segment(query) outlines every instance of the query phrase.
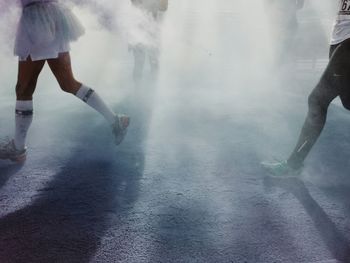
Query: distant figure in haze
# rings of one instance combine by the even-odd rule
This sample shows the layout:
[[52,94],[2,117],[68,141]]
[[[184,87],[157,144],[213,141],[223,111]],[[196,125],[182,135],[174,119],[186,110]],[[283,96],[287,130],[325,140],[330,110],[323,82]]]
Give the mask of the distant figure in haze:
[[268,18],[270,23],[270,27],[271,33],[274,37],[274,43],[277,47],[276,53],[277,57],[276,64],[277,62],[277,67],[288,62],[293,58],[293,54],[295,43],[295,38],[297,31],[298,26],[297,15],[297,11],[301,9],[304,5],[304,0],[265,0],[265,7]]
[[[15,133],[14,138],[8,141],[3,142],[0,146],[0,159],[8,159],[14,161],[24,161],[26,158],[26,148],[25,143],[28,130],[32,122],[33,116],[33,94],[35,90],[38,77],[46,62],[55,76],[62,90],[74,95],[101,114],[111,126],[115,139],[116,144],[120,144],[126,133],[130,118],[124,115],[115,115],[94,90],[87,86],[77,81],[73,76],[69,51],[70,49],[69,45],[71,41],[77,40],[85,31],[77,19],[68,8],[56,0],[20,0],[22,12],[17,31],[14,53],[19,57],[18,76],[16,88]],[[46,98],[54,104],[56,102],[55,98]]]
[[133,79],[137,84],[142,78],[146,57],[148,57],[152,73],[155,74],[158,72],[159,66],[159,37],[160,31],[159,33],[160,22],[162,14],[168,9],[168,0],[131,0],[132,4],[143,12],[147,15],[149,19],[149,23],[145,25],[139,25],[144,28],[141,29],[146,36],[146,41],[149,43],[144,43],[144,39],[140,41],[136,41],[130,44],[130,49],[133,53],[134,57],[134,62]]
[[350,110],[350,1],[344,0],[339,0],[338,14],[336,18],[330,43],[330,60],[320,80],[308,98],[309,110],[299,138],[294,150],[286,161],[274,163],[263,163],[263,166],[269,170],[273,175],[280,176],[295,175],[299,174],[303,166],[304,161],[323,130],[326,120],[328,107],[333,100],[339,96],[343,105],[346,109]]

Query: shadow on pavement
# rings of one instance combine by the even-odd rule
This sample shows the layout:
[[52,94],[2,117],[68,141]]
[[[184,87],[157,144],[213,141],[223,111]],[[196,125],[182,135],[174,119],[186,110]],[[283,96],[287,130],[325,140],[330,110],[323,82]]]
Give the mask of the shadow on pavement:
[[338,230],[336,226],[325,212],[320,206],[313,198],[310,194],[303,181],[297,178],[279,178],[265,177],[264,184],[270,187],[279,187],[293,194],[303,206],[306,211],[310,217],[313,221],[316,228],[330,251],[336,259],[340,261],[345,263],[350,262],[350,243],[344,235]]
[[203,225],[206,225],[207,210],[204,207],[200,205],[196,207],[192,206],[184,207],[183,206],[176,209],[170,208],[162,210],[156,223],[157,225],[157,235],[153,250],[152,256],[149,262],[200,262],[206,259],[206,262],[214,262],[213,258],[218,255],[215,247],[210,247],[211,239]]
[[[139,180],[143,174],[145,156],[143,147],[138,146],[147,138],[147,124],[150,116],[143,111],[143,115],[137,120],[133,120],[128,136],[132,136],[132,140],[128,140],[115,150],[114,146],[108,146],[105,141],[99,142],[100,147],[88,156],[84,154],[89,152],[86,148],[91,146],[85,142],[96,141],[100,126],[93,129],[84,129],[84,135],[79,135],[79,139],[73,142],[76,146],[71,155],[66,157],[61,170],[45,188],[40,190],[33,203],[24,208],[0,218],[0,263],[25,262],[29,263],[66,262],[89,262],[94,256],[100,244],[102,238],[110,226],[111,219],[127,213],[138,199],[139,191]],[[14,167],[5,168],[2,174],[4,179],[0,179],[0,185],[4,184],[8,177],[17,171]]]
[[12,176],[22,169],[23,165],[24,164],[3,164],[5,165],[0,165],[0,188],[4,186],[11,176]]
[[[137,189],[137,182],[134,178],[130,169],[114,169],[109,161],[98,160],[87,163],[82,160],[76,160],[80,157],[73,155],[70,160],[62,170],[46,188],[40,190],[38,198],[31,205],[6,216],[0,219],[0,262],[88,262],[95,252],[99,245],[99,241],[108,227],[108,216],[121,212],[118,206],[117,189],[121,183],[128,185],[128,189]],[[135,200],[137,196],[136,191],[131,191]]]

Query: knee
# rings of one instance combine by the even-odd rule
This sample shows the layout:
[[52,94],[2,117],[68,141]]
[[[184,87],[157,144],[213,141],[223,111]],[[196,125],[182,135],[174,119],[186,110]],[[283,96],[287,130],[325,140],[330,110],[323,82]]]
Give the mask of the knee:
[[342,100],[342,104],[345,109],[350,111],[350,103],[348,102],[344,103]]
[[59,84],[62,91],[72,94],[76,94],[79,89],[81,85],[82,84],[74,80],[63,80],[65,81],[60,81],[60,83]]
[[344,76],[338,79],[341,79],[337,81],[339,82],[339,94],[342,104],[345,109],[350,110],[350,92],[349,88],[350,82],[350,78],[348,75],[344,74]]
[[61,90],[68,93],[72,93],[71,89],[71,85],[68,83],[61,83],[59,84],[61,89]]
[[311,93],[308,97],[308,104],[309,108],[314,108],[320,105],[320,99],[318,95],[313,92],[314,93]]
[[322,96],[321,95],[314,92],[309,95],[308,100],[309,114],[309,118],[316,119],[323,117],[327,114],[328,105],[322,100]]
[[350,110],[350,94],[341,94],[340,96],[342,104],[345,109]]

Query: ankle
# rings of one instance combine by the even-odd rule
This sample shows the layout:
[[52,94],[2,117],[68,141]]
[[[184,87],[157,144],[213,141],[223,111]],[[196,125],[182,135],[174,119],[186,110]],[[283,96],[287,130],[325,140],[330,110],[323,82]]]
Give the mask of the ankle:
[[13,145],[16,151],[24,151],[26,149],[25,145],[21,144],[17,142],[15,141],[17,140],[12,140]]
[[290,158],[290,159],[287,160],[287,165],[292,169],[297,170],[301,168],[302,168],[303,164],[304,163],[300,160],[294,160]]

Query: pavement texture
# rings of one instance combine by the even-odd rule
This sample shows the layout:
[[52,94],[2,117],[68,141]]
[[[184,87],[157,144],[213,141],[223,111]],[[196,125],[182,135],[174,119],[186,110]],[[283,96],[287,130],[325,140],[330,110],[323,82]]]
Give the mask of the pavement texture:
[[[191,1],[183,14],[169,12],[169,21],[164,23],[169,33],[163,43],[163,53],[158,78],[148,78],[137,87],[131,85],[132,59],[127,52],[120,52],[117,40],[108,35],[111,41],[98,44],[92,40],[106,38],[103,32],[93,32],[73,49],[75,66],[78,76],[90,83],[112,104],[115,111],[131,115],[131,124],[128,135],[122,145],[115,148],[110,130],[102,118],[72,96],[52,91],[54,80],[46,68],[39,81],[35,101],[35,118],[28,137],[28,160],[22,165],[0,161],[0,263],[144,263],[196,263],[327,263],[350,262],[350,181],[349,172],[350,114],[341,108],[337,102],[330,107],[327,125],[320,139],[307,160],[300,178],[275,179],[268,176],[260,167],[260,161],[286,158],[293,147],[307,110],[307,97],[327,62],[327,51],[322,50],[315,54],[303,52],[294,71],[286,70],[288,78],[279,78],[280,71],[272,71],[263,64],[265,44],[247,36],[259,33],[260,25],[229,9],[231,1],[220,0],[223,6],[205,26],[200,26],[214,10],[197,9],[200,5]],[[8,134],[13,126],[13,89],[1,89],[0,135]],[[16,63],[3,55],[10,67],[0,69],[0,86],[12,87],[15,77]],[[108,60],[102,63],[92,50],[108,50]],[[173,8],[181,11],[184,1],[172,2]],[[102,65],[96,73],[96,65]],[[172,27],[175,20],[177,27]]]
[[[32,139],[27,162],[22,166],[1,161],[0,200],[0,262],[224,262],[349,262],[350,257],[349,228],[349,192],[348,131],[350,127],[349,116],[336,105],[331,107],[327,128],[306,164],[306,168],[300,178],[274,179],[267,176],[258,163],[271,155],[261,155],[259,149],[281,149],[282,138],[272,138],[258,122],[242,121],[236,113],[229,115],[212,115],[208,109],[191,105],[181,99],[183,92],[180,97],[173,95],[171,103],[161,103],[154,109],[144,105],[131,109],[132,123],[128,136],[122,145],[117,148],[111,144],[111,134],[103,121],[88,114],[76,114],[56,120],[56,125],[66,128],[58,131],[45,131],[52,136]],[[295,115],[283,111],[282,116]],[[36,131],[44,122],[38,121]],[[302,117],[302,112],[294,119]]]

